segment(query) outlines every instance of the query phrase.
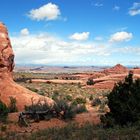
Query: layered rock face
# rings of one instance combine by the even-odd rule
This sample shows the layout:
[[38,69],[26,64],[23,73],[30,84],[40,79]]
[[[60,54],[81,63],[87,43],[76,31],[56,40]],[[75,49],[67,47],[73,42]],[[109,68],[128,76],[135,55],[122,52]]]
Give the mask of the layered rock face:
[[134,68],[136,69],[132,69],[130,70],[134,73],[132,74],[140,74],[140,68]]
[[4,24],[0,23],[0,79],[3,80],[11,80],[12,76],[12,74],[11,76],[14,66],[14,55],[12,49],[11,44],[9,39],[7,30]]
[[122,65],[120,64],[115,65],[114,67],[106,69],[103,71],[105,74],[119,74],[128,73],[128,69]]
[[39,101],[46,101],[50,104],[54,103],[53,102],[50,98],[44,97],[25,88],[17,84],[13,81],[12,74],[14,67],[14,55],[10,41],[9,37],[8,36],[8,32],[6,26],[2,23],[0,21],[0,100],[1,100],[8,105],[10,102],[10,101],[9,97],[13,97],[16,98],[17,102],[17,106],[19,110],[19,111],[23,110],[25,105],[30,105],[32,102],[33,99],[34,103]]

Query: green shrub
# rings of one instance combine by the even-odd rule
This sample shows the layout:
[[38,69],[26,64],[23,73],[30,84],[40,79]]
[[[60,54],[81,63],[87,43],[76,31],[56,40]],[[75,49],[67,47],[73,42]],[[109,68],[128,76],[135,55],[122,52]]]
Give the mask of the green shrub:
[[66,95],[66,100],[70,101],[74,100],[73,99],[71,95]]
[[8,107],[0,100],[0,121],[4,122],[3,121],[5,122],[7,118],[9,111]]
[[47,103],[43,103],[43,104],[39,102],[37,104],[33,104],[29,106],[25,106],[25,111],[35,111],[33,112],[38,111],[44,111],[49,110],[51,106],[50,107]]
[[115,124],[122,125],[120,126],[126,125],[129,123],[133,124],[139,121],[140,121],[140,79],[134,80],[133,79],[133,75],[132,73],[128,73],[130,74],[126,77],[124,82],[120,82],[114,86],[113,90],[112,91],[108,96],[108,105],[110,109],[110,112],[101,117],[101,121],[102,121],[104,125],[108,126],[112,126]]
[[54,95],[58,96],[59,94],[60,93],[56,90],[54,90],[53,92],[53,96]]
[[52,98],[54,101],[58,99],[59,93],[57,90],[54,90],[52,96]]
[[89,78],[87,82],[87,85],[94,85],[94,82],[92,78]]
[[105,112],[105,104],[101,104],[99,108],[99,112],[101,112],[101,113]]
[[[38,121],[41,120],[47,119],[47,120],[52,118],[54,117],[66,120],[69,119],[71,119],[75,117],[76,113],[74,110],[74,106],[71,106],[73,105],[67,103],[66,100],[60,99],[58,99],[54,102],[56,103],[52,106],[50,106],[46,103],[42,104],[39,102],[37,104],[33,104],[30,106],[25,106],[25,111],[32,112],[32,114],[30,116],[31,119],[36,119],[36,117]],[[38,115],[37,112],[46,112],[45,114],[43,113],[44,114],[41,113]],[[37,114],[38,116],[36,116]]]
[[91,105],[93,106],[97,106],[101,104],[101,100],[99,98],[95,98],[94,100],[93,98]]
[[87,109],[85,105],[83,104],[79,104],[81,105],[76,106],[74,111],[78,114],[80,113],[87,112]]
[[70,104],[69,104],[64,100],[57,100],[55,105],[54,103],[54,109],[57,115],[57,117],[61,117],[61,118],[66,120],[67,119],[71,119],[75,117],[76,113],[74,111],[74,106]]
[[45,91],[43,90],[39,90],[37,93],[40,95],[45,96]]
[[102,104],[107,105],[108,103],[108,98],[106,97],[104,97],[101,101]]
[[[32,113],[30,116],[31,119],[35,119],[36,121],[43,120],[48,120],[52,118],[53,117],[52,110],[52,106],[48,105],[47,103],[43,103],[43,104],[39,102],[37,104],[33,104],[30,106],[25,106],[25,111],[29,112],[33,112]],[[39,115],[35,112],[47,112],[43,114],[39,114]]]
[[114,128],[105,129],[98,125],[99,126],[92,124],[94,123],[87,123],[80,125],[77,123],[67,123],[69,124],[63,127],[57,127],[47,128],[42,130],[34,131],[30,134],[22,133],[18,134],[15,132],[7,133],[7,135],[0,136],[0,140],[140,140],[140,135],[139,130],[135,127],[122,127],[122,128],[117,126]]
[[16,104],[16,98],[10,97],[9,96],[10,100],[10,104],[8,108],[9,108],[9,112],[11,113],[19,111],[18,110]]
[[91,94],[89,98],[90,101],[94,100],[93,99],[93,95]]
[[34,92],[38,92],[38,89],[32,87],[28,87],[26,88]]
[[64,113],[62,117],[65,121],[66,120],[73,119],[75,117],[76,113],[73,108],[73,106],[69,105],[67,105],[63,111],[64,111]]
[[76,97],[78,98],[74,99],[73,104],[77,105],[78,104],[85,104],[86,102],[86,98],[80,97]]
[[5,132],[7,130],[7,126],[6,125],[2,125],[0,130],[3,132]]

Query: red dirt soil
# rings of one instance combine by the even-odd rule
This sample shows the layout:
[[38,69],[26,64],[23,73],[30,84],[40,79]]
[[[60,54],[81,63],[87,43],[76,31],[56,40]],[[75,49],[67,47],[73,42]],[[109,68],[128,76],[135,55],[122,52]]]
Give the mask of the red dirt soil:
[[65,126],[69,123],[70,123],[74,122],[79,124],[81,125],[87,122],[95,124],[99,124],[100,122],[99,114],[96,109],[97,108],[90,107],[92,106],[87,106],[87,108],[89,112],[84,113],[76,115],[76,116],[72,121],[68,121],[66,122],[62,120],[56,119],[54,118],[48,121],[41,121],[38,123],[34,123],[36,122],[31,123],[30,126],[26,127],[22,127],[18,126],[17,122],[18,120],[19,113],[10,113],[8,117],[8,120],[14,123],[7,124],[7,128],[6,132],[10,132],[25,133],[29,133],[34,132],[36,131],[45,129],[55,127],[61,127]]

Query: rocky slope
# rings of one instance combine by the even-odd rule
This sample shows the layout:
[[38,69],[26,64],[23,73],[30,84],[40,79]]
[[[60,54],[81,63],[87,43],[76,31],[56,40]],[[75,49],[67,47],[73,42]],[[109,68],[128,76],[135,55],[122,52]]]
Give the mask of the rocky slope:
[[10,102],[10,101],[9,97],[11,96],[15,98],[16,98],[17,102],[17,106],[19,110],[23,110],[25,105],[30,105],[31,103],[31,99],[35,101],[33,102],[38,102],[39,100],[43,101],[45,100],[50,104],[54,102],[49,98],[44,97],[37,94],[17,84],[13,81],[12,74],[14,67],[14,55],[10,41],[9,37],[8,36],[8,32],[6,26],[2,23],[0,21],[0,100],[1,100],[8,105]]
[[115,65],[114,67],[103,70],[105,71],[102,72],[108,75],[111,74],[119,74],[128,73],[128,69],[122,65],[120,64]]

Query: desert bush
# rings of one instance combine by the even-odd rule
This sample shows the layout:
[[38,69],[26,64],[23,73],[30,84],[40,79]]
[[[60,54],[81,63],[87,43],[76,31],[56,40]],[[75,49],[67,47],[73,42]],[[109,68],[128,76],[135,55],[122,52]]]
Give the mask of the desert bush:
[[26,88],[34,92],[38,92],[38,89],[32,87],[28,87]]
[[40,95],[45,96],[46,92],[43,90],[39,90],[37,93]]
[[111,91],[109,90],[107,91],[103,91],[102,95],[103,97],[107,97],[109,95]]
[[53,100],[57,100],[59,95],[59,92],[56,90],[54,90],[52,94],[52,98]]
[[66,95],[66,100],[70,101],[74,100],[73,99],[71,95]]
[[74,106],[70,104],[68,104],[65,100],[61,99],[62,100],[57,100],[55,105],[54,103],[54,109],[57,115],[57,117],[60,117],[65,120],[74,118],[76,114],[74,111]]
[[86,123],[79,126],[79,124],[75,123],[67,123],[69,124],[63,127],[55,127],[47,129],[40,130],[30,133],[32,134],[24,133],[16,134],[16,132],[7,133],[7,135],[1,136],[0,135],[0,140],[139,140],[140,138],[140,134],[138,129],[136,128],[138,127],[132,127],[128,126],[126,127],[122,127],[122,128],[117,126],[114,128],[105,129],[98,125],[99,126],[92,124],[94,123]]
[[0,121],[5,122],[7,118],[9,111],[8,107],[0,100]]
[[76,106],[74,111],[78,114],[80,113],[87,112],[87,109],[85,105],[84,104],[80,104]]
[[59,94],[59,93],[56,89],[55,91],[54,89],[53,94],[58,96]]
[[[70,105],[72,104],[67,103],[67,101],[62,99],[57,99],[56,101],[55,99],[55,104],[53,106],[49,106],[47,103],[43,104],[42,105],[39,101],[37,104],[33,104],[30,106],[25,106],[25,111],[32,112],[32,114],[30,116],[31,119],[36,119],[38,117],[38,121],[41,120],[47,119],[47,120],[52,118],[54,117],[66,120],[71,119],[75,117],[76,113],[74,110],[74,106]],[[43,113],[41,113],[38,115],[37,112],[45,112],[45,114]],[[38,116],[36,116],[37,114]]]
[[[54,110],[51,108],[54,108],[46,103],[46,102],[42,104],[40,101],[36,104],[31,103],[33,104],[29,106],[25,106],[25,111],[30,112],[32,112],[32,114],[30,114],[30,118],[36,120],[36,121],[43,120],[48,120],[52,118],[53,116],[52,111]],[[37,114],[37,112],[44,112],[41,114],[42,113]]]
[[89,98],[90,101],[94,100],[93,99],[93,95],[91,94]]
[[140,135],[139,130],[138,130],[134,127],[120,128],[104,129],[102,127],[96,126],[93,124],[87,123],[85,124],[84,124],[79,127],[79,125],[77,124],[69,124],[66,126],[61,128],[57,127],[49,129],[39,131],[31,134],[30,138],[32,139],[30,140],[37,140],[41,138],[43,139],[54,140],[90,140],[138,140],[140,139]]
[[93,106],[97,106],[101,104],[101,100],[98,98],[96,98],[92,100],[91,105]]
[[69,105],[67,106],[66,106],[64,110],[63,109],[64,113],[62,116],[63,119],[66,120],[73,119],[75,117],[76,113],[73,108],[73,106]]
[[102,104],[107,105],[108,103],[108,98],[106,97],[104,97],[101,101]]
[[74,99],[73,104],[77,105],[78,104],[85,104],[86,102],[86,98],[80,97],[78,97]]
[[115,86],[112,91],[108,96],[108,105],[110,109],[110,112],[101,117],[101,120],[105,126],[112,126],[116,124],[123,126],[129,124],[127,123],[131,123],[133,124],[139,121],[140,121],[140,79],[134,80],[133,79],[133,75],[132,73],[128,73],[130,74],[126,77],[124,82],[120,82],[117,84]]
[[87,85],[94,85],[94,82],[92,78],[89,78],[87,82]]
[[6,125],[2,125],[0,129],[3,133],[4,132],[7,130],[7,126]]
[[9,96],[10,100],[10,105],[8,106],[10,114],[11,113],[19,111],[18,110],[16,104],[16,98],[10,97]]
[[46,103],[42,103],[44,104],[40,103],[40,100],[37,104],[33,104],[29,106],[25,106],[25,111],[35,111],[33,112],[38,111],[45,111],[50,109],[52,107],[50,106]]
[[101,113],[105,112],[105,104],[101,104],[99,108],[99,112],[101,112]]

